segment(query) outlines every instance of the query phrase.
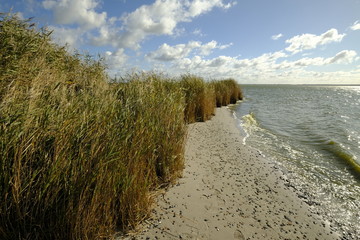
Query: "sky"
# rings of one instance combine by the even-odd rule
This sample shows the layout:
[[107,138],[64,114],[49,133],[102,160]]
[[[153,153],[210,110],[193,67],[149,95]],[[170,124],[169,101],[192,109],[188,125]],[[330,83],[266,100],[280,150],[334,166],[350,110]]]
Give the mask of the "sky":
[[208,80],[217,79],[233,78],[241,84],[360,84],[360,0],[146,0],[0,0],[0,12],[13,12],[23,19],[34,17],[33,21],[40,27],[44,26],[53,31],[52,40],[62,45],[67,44],[69,52],[77,51],[105,59],[109,76],[115,77],[136,71],[150,71],[161,72],[174,77],[189,73],[200,76]]

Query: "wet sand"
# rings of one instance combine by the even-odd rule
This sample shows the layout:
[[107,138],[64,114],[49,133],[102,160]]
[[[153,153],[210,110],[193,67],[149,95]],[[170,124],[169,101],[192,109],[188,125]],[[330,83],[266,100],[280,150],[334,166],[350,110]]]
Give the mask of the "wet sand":
[[340,234],[334,232],[330,222],[323,219],[321,215],[314,213],[311,201],[305,196],[295,190],[287,180],[286,175],[276,164],[263,157],[258,151],[245,145],[233,118],[230,111],[226,108],[220,108],[213,119],[204,123],[197,123],[189,125],[187,142],[185,150],[186,165],[183,176],[176,185],[171,187],[158,197],[158,206],[154,209],[152,217],[143,224],[139,233],[132,235],[127,239],[341,239]]

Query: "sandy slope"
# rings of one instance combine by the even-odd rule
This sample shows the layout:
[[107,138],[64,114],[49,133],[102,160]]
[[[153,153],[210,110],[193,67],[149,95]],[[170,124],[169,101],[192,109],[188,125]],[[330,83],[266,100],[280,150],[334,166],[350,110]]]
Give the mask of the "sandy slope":
[[321,216],[311,213],[309,205],[305,203],[306,198],[299,198],[287,181],[286,177],[276,165],[264,158],[255,150],[243,145],[241,137],[229,110],[225,108],[217,109],[216,116],[210,121],[203,123],[197,123],[190,125],[185,153],[186,165],[183,178],[158,199],[158,207],[154,210],[153,219],[144,224],[143,229],[141,233],[131,237],[135,239],[340,239],[339,235],[331,230],[329,222],[322,220]]

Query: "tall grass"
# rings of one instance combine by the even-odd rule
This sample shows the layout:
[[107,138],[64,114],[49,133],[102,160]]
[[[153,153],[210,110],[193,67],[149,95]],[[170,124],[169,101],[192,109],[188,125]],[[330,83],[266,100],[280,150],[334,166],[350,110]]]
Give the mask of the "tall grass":
[[225,79],[227,80],[216,81],[212,81],[211,84],[214,88],[215,90],[216,106],[218,107],[225,106],[229,104],[235,104],[238,100],[242,100],[243,98],[243,94],[241,89],[234,79]]
[[[0,24],[0,226],[0,239],[94,239],[111,238],[116,231],[132,229],[141,221],[148,216],[152,202],[149,192],[161,186],[172,182],[181,175],[184,164],[184,144],[186,137],[186,122],[205,121],[214,114],[215,103],[219,94],[215,82],[208,83],[199,77],[187,75],[178,80],[172,80],[157,74],[132,74],[112,84],[105,73],[104,65],[88,56],[77,54],[69,54],[64,48],[52,43],[50,32],[44,29],[38,30],[28,21],[22,21],[11,15],[1,15]],[[229,83],[228,94],[232,96],[232,87],[239,87]]]
[[211,118],[214,113],[215,95],[213,87],[209,84],[205,82],[202,78],[192,75],[183,75],[180,80],[179,84],[184,93],[186,105],[185,106],[185,121],[188,123],[199,121],[205,121]]

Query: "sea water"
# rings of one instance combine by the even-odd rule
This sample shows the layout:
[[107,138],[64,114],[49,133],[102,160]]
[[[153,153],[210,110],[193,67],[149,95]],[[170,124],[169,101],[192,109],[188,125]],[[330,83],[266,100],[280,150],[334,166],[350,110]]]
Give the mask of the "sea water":
[[233,111],[239,121],[244,139],[244,143],[258,149],[268,158],[276,162],[289,173],[291,181],[299,188],[313,196],[317,203],[317,207],[323,210],[329,218],[340,223],[344,232],[352,232],[360,235],[360,86],[314,86],[292,85],[243,85],[243,89],[245,98]]

